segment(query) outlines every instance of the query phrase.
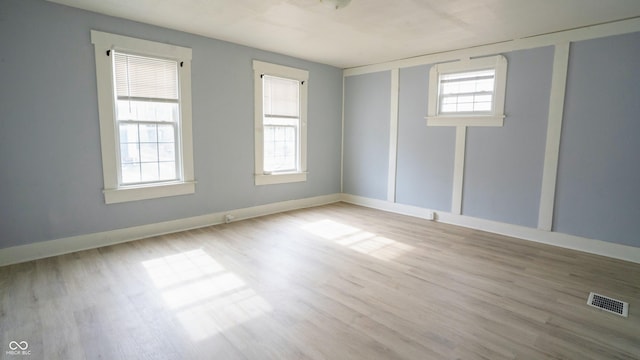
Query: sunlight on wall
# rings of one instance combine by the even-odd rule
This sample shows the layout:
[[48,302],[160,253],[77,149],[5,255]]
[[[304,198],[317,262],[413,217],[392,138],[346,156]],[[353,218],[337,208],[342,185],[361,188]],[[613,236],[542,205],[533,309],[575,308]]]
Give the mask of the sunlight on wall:
[[326,219],[304,225],[301,228],[306,231],[327,240],[331,240],[335,243],[361,253],[386,261],[392,260],[405,253],[414,249],[414,247],[385,237],[377,236],[376,234],[369,232],[331,220]]
[[162,292],[162,296],[167,308],[175,312],[176,317],[193,341],[199,341],[218,334],[245,322],[259,317],[273,310],[269,303],[248,287],[243,279],[228,271],[204,251],[199,249],[147,261],[142,263],[157,288]]

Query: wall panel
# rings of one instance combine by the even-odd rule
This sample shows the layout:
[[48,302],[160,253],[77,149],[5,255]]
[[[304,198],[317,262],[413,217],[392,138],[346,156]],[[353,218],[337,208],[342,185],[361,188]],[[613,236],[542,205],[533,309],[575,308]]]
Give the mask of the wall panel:
[[617,243],[640,247],[640,192],[638,188],[640,184],[640,32],[631,34],[574,43],[571,47],[560,152],[554,223],[553,229],[560,232]]
[[[44,1],[24,0],[3,0],[0,13],[0,80],[0,169],[0,248],[173,220],[282,201],[336,193],[340,191],[342,71],[336,68],[199,36],[89,12]],[[189,47],[193,50],[192,72],[193,134],[196,193],[191,195],[106,205],[101,191],[103,187],[97,102],[94,50],[90,40],[90,29]],[[308,111],[308,182],[257,187],[253,183],[254,156],[253,59],[306,69],[310,71]]]
[[452,184],[455,140],[455,129],[451,127],[427,127],[425,119],[427,112],[429,65],[415,67],[400,69],[399,119],[398,136],[398,148],[396,198],[398,203],[417,206],[435,210],[446,211],[451,211]]
[[519,51],[504,54],[508,60],[508,69],[506,89],[505,110],[506,116],[503,127],[469,127],[467,134],[462,209],[464,215],[532,227],[537,226],[544,156],[553,60],[553,46]]
[[387,199],[387,193],[389,150],[391,71],[349,77],[345,78],[344,125],[343,191],[350,194],[379,199]]

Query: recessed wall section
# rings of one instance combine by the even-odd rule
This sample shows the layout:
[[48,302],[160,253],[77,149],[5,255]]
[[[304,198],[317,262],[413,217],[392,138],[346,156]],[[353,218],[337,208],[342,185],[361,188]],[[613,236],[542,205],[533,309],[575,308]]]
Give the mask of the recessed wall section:
[[450,211],[451,207],[455,138],[455,127],[427,127],[424,117],[427,113],[429,65],[400,69],[400,75],[398,141],[397,175],[396,184],[396,202],[435,210]]
[[344,126],[343,183],[343,192],[354,195],[377,199],[386,200],[387,192],[389,153],[391,71],[387,71],[361,75],[345,77]]
[[531,227],[537,226],[545,148],[554,47],[545,47],[507,53],[508,65],[505,105],[506,116],[503,127],[468,127],[467,134],[462,210],[464,215]]
[[640,32],[625,35],[577,42],[571,46],[560,153],[553,229],[559,232],[639,247],[640,243],[640,191],[640,140]]

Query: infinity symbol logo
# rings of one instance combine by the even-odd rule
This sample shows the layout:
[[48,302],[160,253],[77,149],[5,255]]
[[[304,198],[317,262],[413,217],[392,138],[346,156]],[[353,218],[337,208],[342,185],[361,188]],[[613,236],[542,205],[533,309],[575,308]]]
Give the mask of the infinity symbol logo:
[[9,348],[12,350],[17,350],[18,348],[21,350],[26,350],[28,347],[29,346],[27,342],[25,341],[18,342],[14,341],[11,341],[9,344]]

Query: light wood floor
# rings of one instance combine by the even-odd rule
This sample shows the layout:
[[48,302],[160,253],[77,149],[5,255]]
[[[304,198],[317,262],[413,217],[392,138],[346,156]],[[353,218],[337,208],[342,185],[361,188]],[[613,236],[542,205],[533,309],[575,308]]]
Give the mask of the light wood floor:
[[[336,204],[158,237],[0,268],[0,325],[1,355],[8,359],[543,359],[640,359],[640,265],[345,204]],[[630,315],[626,319],[585,305],[590,290],[630,302]],[[28,341],[31,357],[6,355],[10,341]]]

